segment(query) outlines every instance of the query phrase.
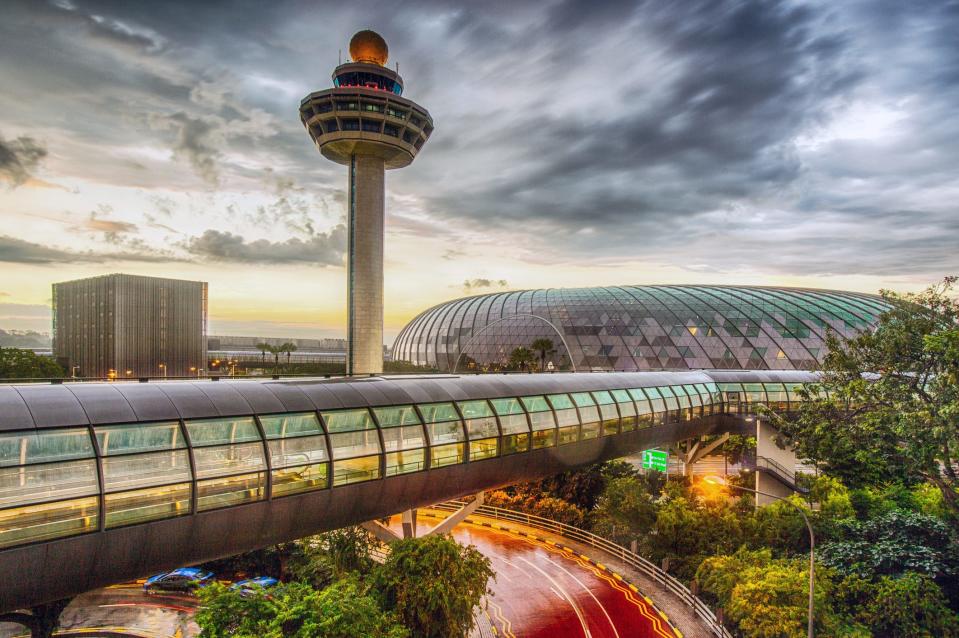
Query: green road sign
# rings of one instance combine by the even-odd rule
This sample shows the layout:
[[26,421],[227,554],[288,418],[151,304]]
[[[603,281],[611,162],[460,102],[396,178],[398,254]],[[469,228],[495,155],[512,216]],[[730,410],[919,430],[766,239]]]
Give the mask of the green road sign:
[[662,472],[666,472],[668,467],[668,452],[655,449],[647,449],[642,452],[642,469],[654,469]]

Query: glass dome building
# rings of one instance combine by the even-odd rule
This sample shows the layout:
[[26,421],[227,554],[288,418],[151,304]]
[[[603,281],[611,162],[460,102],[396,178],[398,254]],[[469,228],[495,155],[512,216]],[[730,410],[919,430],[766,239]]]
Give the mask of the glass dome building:
[[[554,346],[545,356],[545,368],[559,370],[766,369],[814,369],[825,352],[825,338],[828,330],[848,337],[875,324],[879,315],[890,306],[881,297],[860,293],[811,289],[732,286],[659,285],[527,290],[481,295],[449,301],[424,311],[403,328],[393,346],[392,359],[430,367],[446,372],[493,371],[506,367],[514,348],[531,346],[537,339],[549,339]],[[540,366],[540,352],[535,352],[536,366]]]

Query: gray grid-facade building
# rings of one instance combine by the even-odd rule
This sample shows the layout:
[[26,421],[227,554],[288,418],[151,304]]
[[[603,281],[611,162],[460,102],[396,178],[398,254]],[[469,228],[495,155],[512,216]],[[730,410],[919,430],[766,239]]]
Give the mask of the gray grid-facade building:
[[494,370],[505,366],[515,348],[528,347],[539,337],[551,340],[556,351],[547,354],[556,370],[769,369],[815,369],[825,352],[825,337],[829,330],[847,338],[870,326],[889,305],[879,297],[869,294],[812,289],[734,286],[686,286],[674,285],[525,290],[473,296],[442,303],[421,313],[402,330],[393,346],[393,359],[447,371]]
[[194,376],[205,373],[207,362],[207,316],[208,286],[206,282],[180,280],[120,274],[112,274],[90,278],[53,284],[53,351],[56,358],[73,376],[106,378]]

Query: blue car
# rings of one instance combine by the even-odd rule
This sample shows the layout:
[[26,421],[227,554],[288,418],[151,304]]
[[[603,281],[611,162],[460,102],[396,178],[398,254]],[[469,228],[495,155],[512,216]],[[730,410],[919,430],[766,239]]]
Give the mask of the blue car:
[[146,580],[143,586],[145,593],[164,592],[192,592],[211,583],[214,577],[213,573],[197,568],[180,568],[169,572],[155,575]]
[[231,587],[231,589],[238,590],[241,596],[249,596],[254,594],[259,588],[264,589],[272,588],[280,583],[276,578],[261,576],[252,579],[248,579],[236,582]]

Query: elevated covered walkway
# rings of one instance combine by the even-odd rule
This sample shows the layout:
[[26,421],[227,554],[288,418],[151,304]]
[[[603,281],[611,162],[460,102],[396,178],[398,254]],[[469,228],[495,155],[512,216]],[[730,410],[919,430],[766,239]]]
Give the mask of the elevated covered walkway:
[[787,410],[798,398],[793,387],[816,379],[812,373],[793,371],[688,372],[378,377],[358,379],[195,381],[0,386],[0,612],[37,604],[171,567],[210,560],[518,482],[547,476],[577,466],[736,427],[757,402]]

